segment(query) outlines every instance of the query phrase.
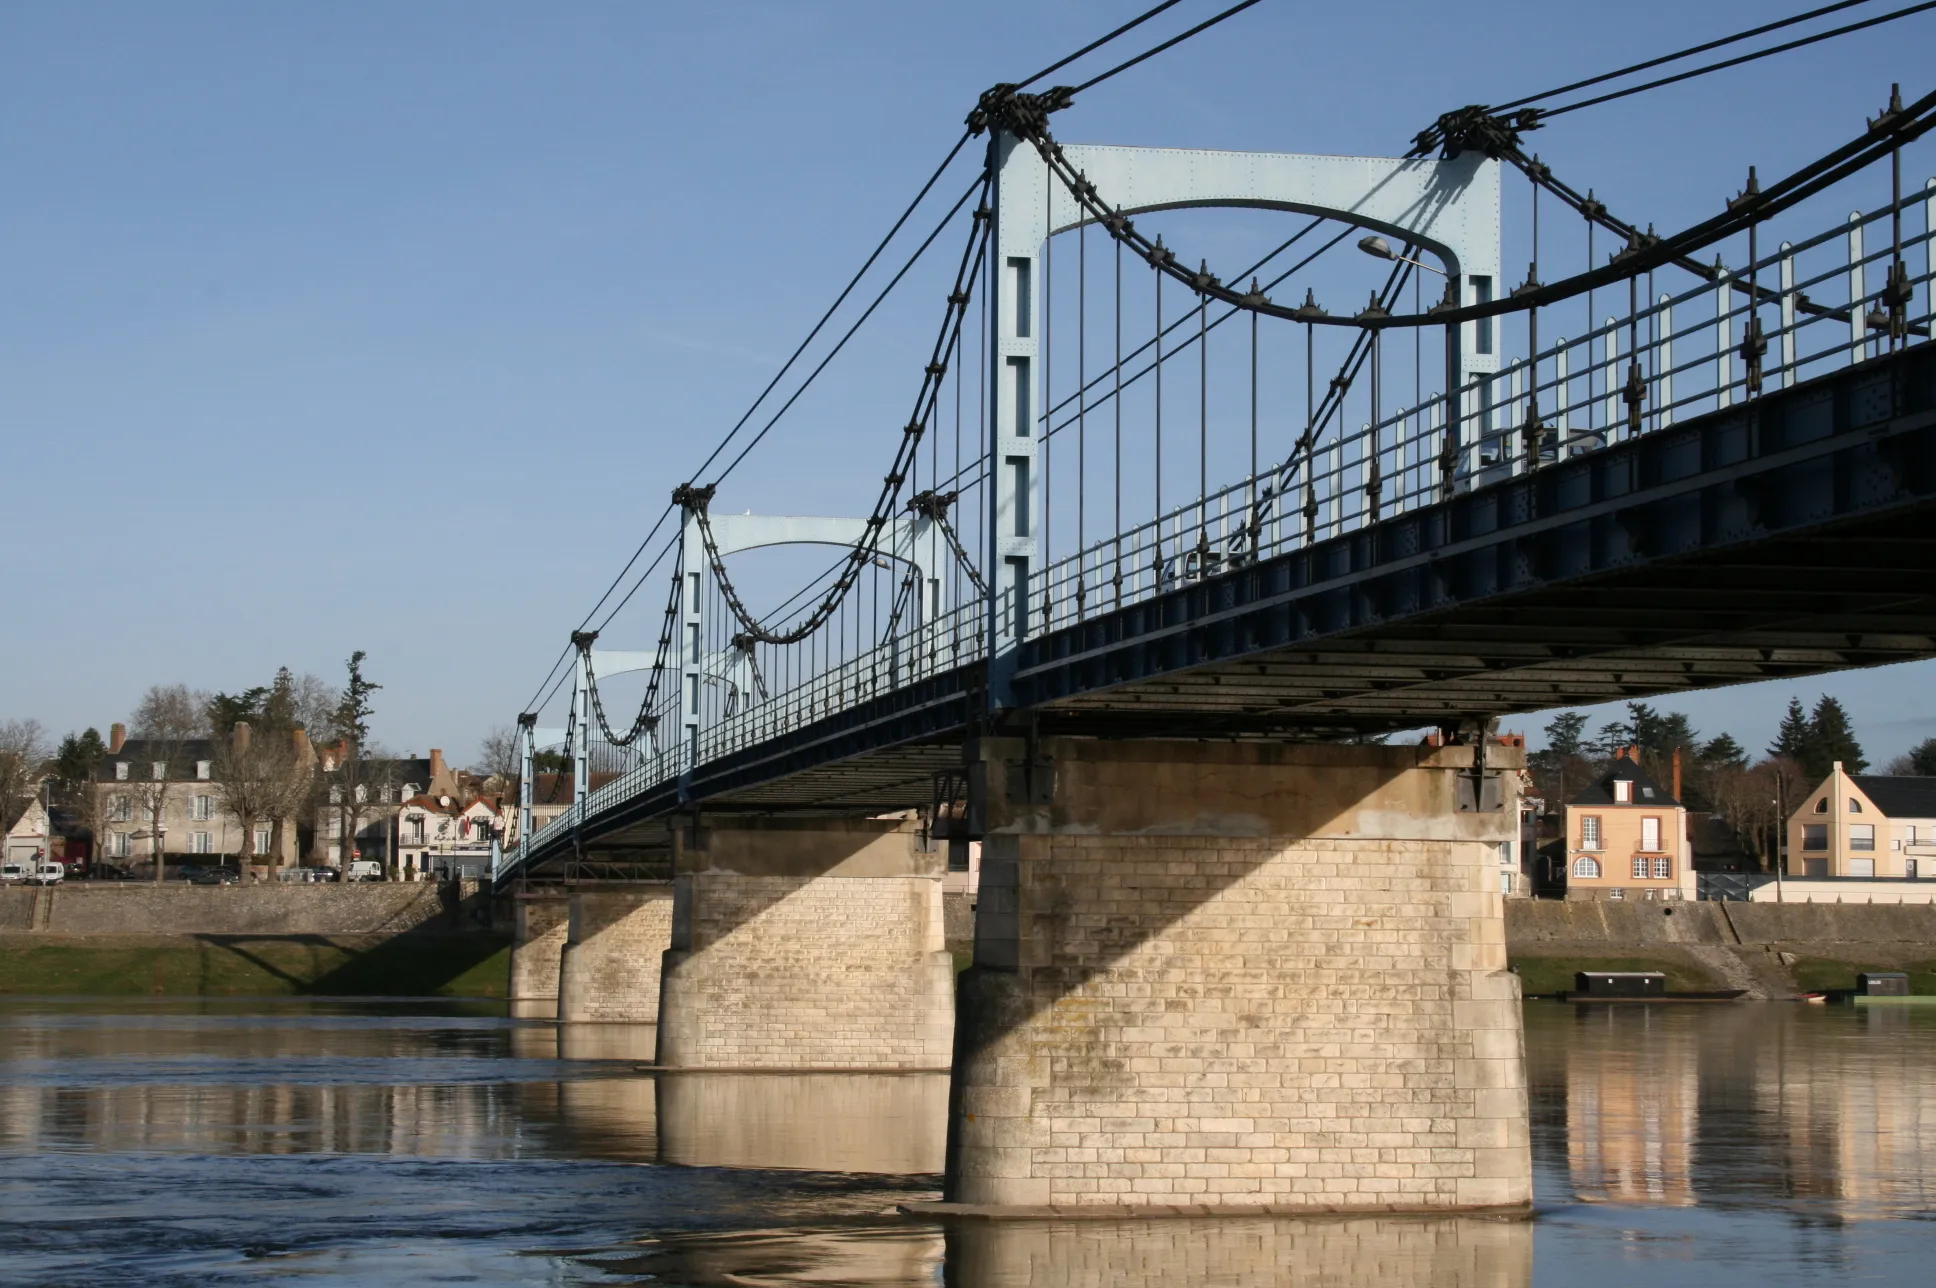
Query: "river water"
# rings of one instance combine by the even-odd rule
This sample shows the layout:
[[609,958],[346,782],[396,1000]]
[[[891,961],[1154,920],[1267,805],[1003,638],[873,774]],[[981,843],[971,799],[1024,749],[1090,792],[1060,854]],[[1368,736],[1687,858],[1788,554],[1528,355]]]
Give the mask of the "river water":
[[1482,1285],[1486,1288],[1852,1283],[1928,1287],[1936,1273],[1936,1008],[1737,1006],[1526,1008],[1538,1211],[1531,1223],[1461,1219],[939,1223],[895,1215],[896,1204],[936,1197],[945,1129],[945,1077],[650,1075],[651,1029],[514,1021],[486,1006],[444,1002],[19,1000],[0,1001],[0,1284],[962,1285]]

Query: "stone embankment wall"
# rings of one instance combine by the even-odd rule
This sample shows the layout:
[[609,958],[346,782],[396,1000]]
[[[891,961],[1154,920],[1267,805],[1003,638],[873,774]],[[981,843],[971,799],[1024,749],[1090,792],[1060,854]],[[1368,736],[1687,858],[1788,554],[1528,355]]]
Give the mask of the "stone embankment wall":
[[479,929],[464,916],[463,901],[454,888],[434,883],[373,883],[317,885],[276,884],[228,887],[202,887],[184,883],[152,884],[131,882],[0,888],[0,933],[45,933],[57,935],[391,935],[403,933]]
[[1506,918],[1509,955],[1522,966],[1538,959],[1574,959],[1582,964],[1597,958],[1636,959],[1663,967],[1681,966],[1714,986],[1743,989],[1752,998],[1786,996],[1800,984],[1791,969],[1802,959],[1815,958],[1890,967],[1905,966],[1936,956],[1936,908],[1928,905],[1768,904],[1738,902],[1648,903],[1509,901]]
[[1592,944],[1622,949],[1672,945],[1766,946],[1898,943],[1936,946],[1936,907],[1921,905],[1773,904],[1733,902],[1654,903],[1636,902],[1513,900],[1505,904],[1508,949],[1519,953]]

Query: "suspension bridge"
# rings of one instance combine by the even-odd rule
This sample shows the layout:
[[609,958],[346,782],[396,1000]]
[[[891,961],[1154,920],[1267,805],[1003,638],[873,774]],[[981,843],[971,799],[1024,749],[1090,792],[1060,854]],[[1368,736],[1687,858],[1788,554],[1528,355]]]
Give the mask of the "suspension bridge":
[[[1030,1074],[1034,1106],[956,1122],[950,1195],[1006,1204],[1119,1200],[1033,1133],[1048,1112],[1140,1121],[1115,1093],[1141,1021],[1095,1047],[1030,1019],[1080,995],[1106,1010],[1112,972],[1184,925],[1164,898],[1207,908],[1294,853],[1344,930],[1319,935],[1319,957],[1394,928],[1445,938],[1453,984],[1418,985],[1416,1005],[1468,1004],[1417,1042],[1465,1042],[1438,1108],[1487,1138],[1458,1181],[1400,1186],[1424,1207],[1522,1203],[1523,1072],[1472,1054],[1519,1031],[1491,952],[1498,908],[1467,848],[1509,838],[1512,752],[1489,736],[1500,716],[1936,656],[1936,354],[1931,346],[1933,181],[1917,168],[1936,102],[1883,88],[1841,146],[1778,178],[1749,168],[1706,219],[1664,235],[1529,152],[1529,138],[1569,112],[1923,10],[1926,4],[1616,90],[1653,66],[1855,6],[1845,2],[1518,102],[1448,112],[1393,157],[1349,157],[1064,142],[1060,114],[1146,53],[1076,85],[1033,88],[1069,61],[981,95],[960,139],[895,230],[934,192],[949,206],[914,255],[947,253],[950,281],[931,344],[909,359],[912,399],[853,518],[730,514],[730,466],[708,480],[667,480],[666,537],[631,588],[664,587],[657,634],[618,648],[587,619],[538,696],[565,695],[562,725],[525,712],[520,836],[493,873],[499,887],[677,877],[680,891],[659,997],[662,1064],[787,1063],[787,1042],[755,1050],[702,1017],[728,989],[745,1033],[748,966],[716,946],[829,875],[913,880],[942,843],[984,841],[982,899],[951,1055],[930,1009],[894,1059],[954,1065],[958,1094],[1007,1105],[1016,1060],[1050,1054],[1078,1073]],[[1447,847],[1434,869],[1392,868],[1374,887],[1443,890],[1448,901],[1402,912],[1314,862],[1343,845]],[[1214,264],[1187,244],[1185,214],[1209,210],[1282,221],[1255,263]],[[793,545],[826,551],[828,569],[775,606],[756,607],[737,558]],[[1171,871],[1220,846],[1251,857],[1158,898],[1136,864],[1155,837]],[[1319,301],[1309,267],[1330,252],[1378,262],[1367,299]],[[530,826],[540,763],[564,766],[570,806],[541,829]],[[795,882],[720,914],[722,883],[781,880]],[[1507,209],[1524,212],[1524,269],[1506,265]],[[1437,730],[1432,749],[1364,746],[1371,736]],[[1364,968],[1410,997],[1415,978],[1383,959]],[[1256,1035],[1212,1024],[1198,1057]],[[614,715],[621,675],[644,695]],[[1264,919],[1305,917],[1299,894]],[[822,1063],[869,1063],[844,1047]]]

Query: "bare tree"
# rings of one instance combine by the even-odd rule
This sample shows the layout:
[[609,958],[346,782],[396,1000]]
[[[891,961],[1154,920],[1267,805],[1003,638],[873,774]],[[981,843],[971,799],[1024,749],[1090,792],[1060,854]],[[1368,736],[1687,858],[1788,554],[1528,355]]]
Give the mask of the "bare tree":
[[471,769],[480,776],[497,778],[507,785],[517,777],[521,768],[521,742],[518,732],[510,726],[497,725],[490,729],[481,741],[477,759]]
[[[327,761],[321,781],[326,797],[326,814],[334,823],[335,838],[341,843],[340,859],[346,871],[351,859],[357,856],[365,823],[388,812],[383,807],[400,783],[395,759],[378,746],[361,747],[345,741]],[[385,857],[392,880],[399,876],[393,847]]]
[[31,719],[14,719],[0,723],[0,836],[12,827],[26,810],[40,790],[47,771],[47,762],[50,752],[46,734],[39,722]]
[[185,684],[151,686],[129,721],[135,735],[146,743],[150,764],[140,767],[146,771],[135,778],[135,792],[149,823],[154,864],[154,880],[158,883],[164,879],[165,832],[164,813],[172,782],[170,775],[181,771],[189,742],[207,734],[210,695],[189,689]]
[[[238,722],[225,742],[217,749],[214,767],[218,793],[226,810],[238,820],[242,833],[240,862],[245,871],[255,858],[255,833],[258,822],[279,820],[294,814],[308,793],[307,768],[298,764],[292,739],[268,733],[258,736],[247,722]],[[272,839],[273,852],[269,857],[270,876],[273,880],[281,859]]]

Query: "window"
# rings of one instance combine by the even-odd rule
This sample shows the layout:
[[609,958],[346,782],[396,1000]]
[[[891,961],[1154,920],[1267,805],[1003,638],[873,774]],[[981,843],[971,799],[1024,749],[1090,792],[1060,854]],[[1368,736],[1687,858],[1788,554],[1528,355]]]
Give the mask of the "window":
[[131,796],[123,795],[117,795],[110,798],[108,810],[108,821],[115,822],[130,822],[133,818],[133,800]]
[[257,854],[265,855],[270,852],[272,845],[272,828],[257,828],[254,833],[254,848]]
[[1633,783],[1629,780],[1616,780],[1613,785],[1615,802],[1623,804],[1632,802],[1632,795]]
[[414,814],[408,817],[410,839],[415,843],[422,844],[425,838],[425,820],[422,814]]
[[1597,859],[1586,855],[1577,856],[1572,866],[1572,875],[1579,878],[1598,879],[1601,875],[1601,865]]
[[1850,813],[1860,813],[1864,812],[1862,807],[1858,799],[1851,797],[1848,802],[1848,808]]
[[1585,816],[1582,820],[1581,849],[1598,850],[1602,848],[1601,831],[1601,819],[1597,816]]
[[340,814],[332,814],[329,819],[328,836],[332,839],[340,839],[342,834],[343,822]]
[[1813,812],[1819,814],[1826,814],[1828,811],[1828,804],[1825,797],[1816,801],[1813,808]]
[[110,849],[113,856],[125,858],[130,856],[132,852],[132,837],[130,832],[116,832],[111,835]]
[[212,837],[210,833],[205,831],[198,831],[191,834],[191,852],[204,855],[212,853]]
[[366,802],[368,798],[367,788],[362,784],[357,784],[354,789],[355,800],[360,804]]
[[1625,896],[1624,888],[1610,888],[1608,892],[1608,898],[1611,900],[1624,900]]
[[1632,857],[1631,870],[1633,878],[1639,880],[1647,879],[1649,874],[1649,859],[1643,855],[1636,854]]
[[330,804],[341,804],[343,799],[341,787],[334,785],[329,789],[328,799]]
[[191,819],[195,821],[206,821],[214,818],[214,798],[209,795],[199,795],[193,798],[190,813]]
[[1847,875],[1856,878],[1873,878],[1875,874],[1874,869],[1874,859],[1869,858],[1849,859],[1847,863],[1848,870]]
[[1499,862],[1504,866],[1511,866],[1514,862],[1514,845],[1511,840],[1498,842]]
[[1827,835],[1828,829],[1825,824],[1804,824],[1803,829],[1803,851],[1826,851],[1828,847]]
[[196,761],[196,779],[207,782],[211,777],[212,762],[205,760]]
[[1875,827],[1872,823],[1849,826],[1849,842],[1851,850],[1873,852],[1875,848]]
[[128,762],[116,762],[115,767],[115,777],[116,781],[127,781],[129,777],[129,766]]
[[1665,856],[1655,856],[1652,860],[1652,869],[1651,874],[1654,879],[1667,879],[1672,876],[1671,859]]
[[1645,851],[1656,852],[1662,849],[1660,817],[1650,816],[1642,819],[1640,848]]
[[1655,796],[1655,789],[1648,786],[1642,786],[1641,793],[1643,799],[1652,800]]
[[1499,873],[1500,885],[1500,894],[1509,896],[1512,894],[1513,880],[1513,873],[1503,871]]
[[152,779],[156,781],[162,781],[166,779],[167,766],[165,762],[153,762],[151,767],[152,773]]

